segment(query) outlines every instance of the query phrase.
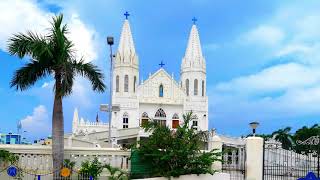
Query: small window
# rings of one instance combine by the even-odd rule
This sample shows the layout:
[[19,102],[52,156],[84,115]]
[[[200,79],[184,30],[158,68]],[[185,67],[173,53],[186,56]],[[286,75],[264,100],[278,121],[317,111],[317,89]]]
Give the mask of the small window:
[[126,113],[124,113],[123,118],[123,128],[128,128],[128,114]]
[[192,127],[195,131],[196,130],[198,129],[198,121],[197,120],[193,120]]
[[198,81],[196,78],[194,81],[194,95],[198,95]]
[[136,76],[134,76],[133,89],[134,92],[136,92],[136,80],[137,82]]
[[128,92],[128,89],[129,79],[128,75],[125,75],[124,82],[124,92]]
[[159,87],[159,97],[163,97],[163,86],[162,83]]
[[116,79],[116,92],[119,92],[119,76],[117,74]]
[[198,121],[194,120],[193,122],[193,126],[196,126],[197,128],[198,124]]
[[186,79],[186,86],[185,84],[186,88],[186,93],[188,97],[189,95],[189,79]]
[[205,81],[203,79],[202,84],[202,96],[204,96],[205,88]]

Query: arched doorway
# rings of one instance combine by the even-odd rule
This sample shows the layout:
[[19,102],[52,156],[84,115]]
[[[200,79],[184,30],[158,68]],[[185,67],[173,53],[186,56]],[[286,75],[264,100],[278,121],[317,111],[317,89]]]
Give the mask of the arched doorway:
[[148,114],[145,112],[144,112],[141,117],[141,124],[140,125],[142,126],[146,124],[149,120]]
[[174,129],[178,127],[179,125],[179,117],[177,113],[175,113],[172,118],[172,128],[174,128]]

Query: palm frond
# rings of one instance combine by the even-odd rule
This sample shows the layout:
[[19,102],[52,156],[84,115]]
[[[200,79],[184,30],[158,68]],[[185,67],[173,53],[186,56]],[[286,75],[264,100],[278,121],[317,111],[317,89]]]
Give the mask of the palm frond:
[[74,60],[72,63],[74,68],[75,72],[83,77],[88,78],[90,82],[92,85],[93,90],[100,92],[104,92],[105,88],[105,86],[103,82],[104,77],[102,73],[98,68],[98,67],[94,65],[91,63],[84,63],[82,59],[78,62]]
[[20,58],[22,58],[26,55],[30,55],[33,59],[37,59],[41,57],[45,54],[49,56],[48,58],[52,57],[52,54],[49,48],[49,46],[45,38],[39,34],[29,31],[25,34],[20,33],[14,35],[9,39],[8,48],[10,55],[16,55]]
[[11,87],[15,87],[18,91],[19,89],[22,91],[28,88],[33,85],[38,80],[50,74],[50,68],[46,62],[38,61],[33,61],[29,63],[28,63],[23,67],[19,69],[15,72],[10,84]]

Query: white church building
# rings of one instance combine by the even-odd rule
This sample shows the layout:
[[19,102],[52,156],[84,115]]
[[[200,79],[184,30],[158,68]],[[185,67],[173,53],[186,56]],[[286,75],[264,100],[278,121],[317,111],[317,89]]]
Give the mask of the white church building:
[[[148,136],[140,126],[146,121],[154,120],[173,129],[183,122],[183,114],[192,111],[196,118],[192,123],[194,128],[204,131],[208,130],[208,98],[206,92],[206,62],[202,53],[199,33],[195,23],[192,25],[185,53],[181,60],[180,75],[180,80],[177,80],[161,66],[161,68],[151,75],[144,81],[139,81],[139,69],[140,65],[138,55],[136,51],[130,26],[128,19],[125,19],[122,29],[119,44],[114,60],[113,76],[112,105],[118,108],[113,108],[111,125],[112,131],[112,139],[115,144],[124,144],[129,143],[143,137]],[[83,139],[100,144],[107,141],[109,124],[98,121],[94,122],[85,121],[83,118],[79,118],[78,111],[75,109],[72,128],[72,137]]]

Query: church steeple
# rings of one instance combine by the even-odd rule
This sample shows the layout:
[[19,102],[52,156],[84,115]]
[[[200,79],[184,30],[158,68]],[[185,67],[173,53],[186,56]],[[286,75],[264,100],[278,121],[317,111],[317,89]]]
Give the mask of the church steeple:
[[181,65],[181,82],[182,86],[185,90],[187,96],[200,96],[205,97],[206,83],[206,64],[205,59],[202,53],[200,39],[199,34],[196,23],[195,23],[198,19],[194,18],[192,19],[193,23],[189,37],[188,42],[184,57],[183,57]]
[[196,19],[194,18],[193,20],[194,22],[192,26],[191,31],[189,37],[187,48],[181,65],[181,69],[182,71],[187,70],[184,68],[196,68],[205,69],[205,60],[203,56],[201,46],[199,34],[197,27],[195,23]]
[[129,22],[128,18],[129,14],[127,12],[124,14],[126,17],[126,18],[123,25],[119,43],[117,54],[116,63],[134,64],[137,65],[138,63],[138,57],[137,59],[135,48],[133,39]]
[[125,19],[122,28],[118,47],[116,55],[114,62],[113,77],[113,91],[116,95],[126,97],[136,96],[136,90],[139,84],[138,79],[139,81],[139,62],[138,57],[136,52],[132,34],[128,18],[130,14],[127,12],[124,13]]

